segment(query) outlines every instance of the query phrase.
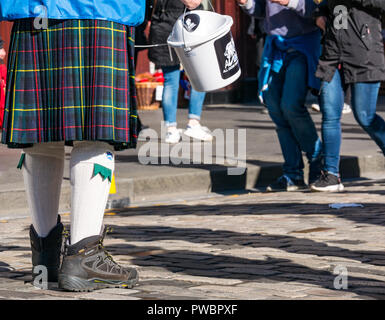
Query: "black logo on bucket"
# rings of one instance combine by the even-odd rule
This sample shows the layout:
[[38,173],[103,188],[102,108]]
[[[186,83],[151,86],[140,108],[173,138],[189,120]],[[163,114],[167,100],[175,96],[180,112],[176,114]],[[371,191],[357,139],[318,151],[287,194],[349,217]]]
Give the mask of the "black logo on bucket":
[[224,36],[214,42],[214,46],[216,51],[217,56],[222,78],[227,79],[231,77],[237,73],[240,69],[239,61],[231,31]]
[[185,16],[184,21],[184,27],[188,32],[192,32],[196,30],[200,23],[200,19],[199,15],[195,14],[189,14]]

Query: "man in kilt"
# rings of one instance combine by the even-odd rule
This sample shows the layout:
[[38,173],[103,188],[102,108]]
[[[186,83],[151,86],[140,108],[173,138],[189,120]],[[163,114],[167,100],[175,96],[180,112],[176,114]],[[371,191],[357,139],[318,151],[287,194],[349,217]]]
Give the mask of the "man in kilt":
[[[138,282],[138,272],[133,268],[123,267],[116,263],[104,248],[103,218],[114,168],[114,152],[136,147],[139,126],[136,105],[134,55],[134,27],[143,21],[145,9],[145,0],[75,0],[70,2],[54,2],[46,0],[14,1],[0,1],[0,20],[14,20],[9,53],[7,87],[2,142],[11,148],[22,148],[23,152],[21,163],[32,220],[30,231],[33,267],[44,265],[48,270],[48,281],[58,282],[60,288],[72,291],[86,291],[109,287],[132,287]],[[71,235],[60,267],[63,228],[58,211],[65,156],[65,145],[73,147],[70,160],[71,204]],[[200,0],[181,0],[190,9],[200,4]]]

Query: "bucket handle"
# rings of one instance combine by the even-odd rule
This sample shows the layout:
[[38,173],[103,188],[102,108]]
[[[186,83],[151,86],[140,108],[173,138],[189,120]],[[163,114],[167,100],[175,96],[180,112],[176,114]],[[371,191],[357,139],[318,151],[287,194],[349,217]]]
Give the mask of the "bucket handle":
[[213,12],[215,12],[215,10],[211,1],[212,0],[208,0],[208,2]]
[[[185,54],[186,54],[192,50],[191,47],[188,47],[186,46],[184,24],[182,27],[182,37],[184,46],[183,46]],[[169,53],[171,61],[173,62],[172,50],[170,46],[171,45],[168,45]],[[186,14],[187,10],[187,9],[186,5],[184,10],[183,17],[183,25],[184,23]]]
[[184,46],[184,50],[185,54],[189,53],[192,50],[191,47],[187,47],[186,45],[185,38],[185,26],[184,28],[186,14],[187,10],[187,7],[185,7],[183,17],[182,35]]
[[[182,32],[182,36],[184,45],[184,50],[185,54],[189,53],[192,50],[191,47],[187,47],[186,45],[185,38],[185,29],[183,25]],[[211,0],[208,0],[208,2],[213,12],[215,12],[215,8],[214,8],[212,3]],[[185,6],[183,17],[183,23],[184,25],[186,13],[187,11],[187,7]],[[171,56],[171,51],[170,54]]]

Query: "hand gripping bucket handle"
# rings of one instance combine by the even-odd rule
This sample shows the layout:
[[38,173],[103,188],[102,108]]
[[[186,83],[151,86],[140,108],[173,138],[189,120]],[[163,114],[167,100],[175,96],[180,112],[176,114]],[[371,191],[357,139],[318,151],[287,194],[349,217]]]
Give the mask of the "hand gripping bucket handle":
[[215,12],[211,2],[209,2],[213,11],[207,10],[195,10],[188,12],[186,8],[183,13],[177,20],[167,41],[171,52],[171,47],[174,49],[183,67],[187,74],[192,86],[196,91],[205,92],[213,91],[227,86],[237,80],[241,76],[241,71],[239,61],[231,31],[233,20],[231,16],[219,14]]
[[[187,47],[186,45],[185,38],[185,28],[183,28],[182,31],[183,40],[184,44],[184,48],[185,52],[189,52],[191,51],[191,47]],[[213,12],[216,12],[214,7],[213,6],[211,1],[209,0],[208,1],[208,2]],[[185,21],[185,20],[187,9],[186,5],[185,7],[183,17],[183,21]]]
[[[186,53],[191,51],[191,47],[186,46],[185,35],[185,30],[183,27],[182,32],[182,34],[184,46],[184,50]],[[169,44],[168,43],[168,47],[171,61],[173,61],[172,50]],[[213,6],[212,2],[209,0],[208,1],[209,5],[213,12],[216,12],[214,7]],[[187,9],[186,5],[184,10],[183,17],[183,21],[185,21],[185,20]]]

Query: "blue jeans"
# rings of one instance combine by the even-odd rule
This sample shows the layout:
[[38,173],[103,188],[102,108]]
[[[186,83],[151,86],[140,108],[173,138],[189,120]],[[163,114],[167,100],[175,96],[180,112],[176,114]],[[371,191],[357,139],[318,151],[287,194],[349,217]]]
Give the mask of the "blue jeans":
[[[162,67],[163,72],[165,81],[164,84],[164,88],[162,100],[162,104],[164,119],[166,126],[177,126],[177,116],[178,94],[180,83],[180,75],[181,73],[179,65],[178,66],[166,67]],[[206,92],[198,92],[191,88],[191,95],[189,103],[189,119],[195,119],[200,120],[203,104],[205,98]]]
[[[340,148],[341,146],[341,116],[344,103],[344,91],[343,93],[344,84],[339,71],[336,72],[331,82],[323,82],[320,99],[320,106],[322,114],[322,134],[324,153],[324,170],[339,177]],[[352,93],[351,105],[355,119],[360,125],[378,145],[385,155],[385,123],[383,119],[376,114],[377,99],[380,85],[379,81],[375,83],[366,82],[368,83],[355,83],[351,85]]]
[[287,53],[282,67],[279,73],[274,73],[268,89],[264,94],[265,102],[271,118],[275,124],[277,133],[284,159],[283,173],[291,179],[298,180],[303,179],[303,173],[304,165],[302,155],[302,151],[305,153],[310,164],[310,171],[309,180],[314,181],[320,173],[321,169],[321,159],[322,145],[317,133],[314,123],[305,105],[305,102],[308,90],[307,79],[307,60],[305,56],[298,52]]

